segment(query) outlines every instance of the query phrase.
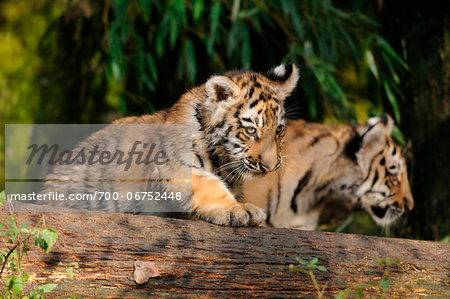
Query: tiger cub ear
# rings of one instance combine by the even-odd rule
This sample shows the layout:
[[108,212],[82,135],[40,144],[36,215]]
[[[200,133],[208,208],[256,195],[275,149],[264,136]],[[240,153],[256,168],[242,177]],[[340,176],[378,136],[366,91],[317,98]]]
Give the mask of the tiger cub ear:
[[361,145],[356,155],[357,159],[363,167],[368,165],[374,156],[377,154],[385,147],[387,138],[391,135],[392,128],[393,122],[392,118],[387,114],[382,115],[370,118],[360,132],[361,140]]
[[268,71],[264,76],[273,82],[278,94],[281,99],[285,99],[288,95],[289,96],[296,86],[297,82],[299,78],[299,72],[297,68],[293,63],[291,63],[284,65],[280,65]]
[[211,102],[220,103],[233,102],[238,100],[240,94],[240,90],[239,86],[232,81],[232,80],[225,76],[219,76],[213,76],[205,83],[205,87],[208,101]]

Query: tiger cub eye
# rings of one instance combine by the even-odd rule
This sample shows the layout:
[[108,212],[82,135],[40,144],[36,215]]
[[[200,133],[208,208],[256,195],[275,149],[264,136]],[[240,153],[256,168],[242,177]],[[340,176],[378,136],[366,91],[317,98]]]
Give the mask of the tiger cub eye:
[[245,132],[250,135],[252,135],[256,133],[256,129],[252,127],[247,127],[246,129],[245,127]]

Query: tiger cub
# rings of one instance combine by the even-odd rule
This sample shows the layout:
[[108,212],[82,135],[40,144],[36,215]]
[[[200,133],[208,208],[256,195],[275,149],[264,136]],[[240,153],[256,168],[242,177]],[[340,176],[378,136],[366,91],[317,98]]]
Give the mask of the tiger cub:
[[[281,166],[281,151],[285,127],[283,102],[295,87],[299,76],[297,68],[293,63],[276,67],[265,74],[248,71],[233,71],[211,77],[205,84],[190,90],[170,109],[153,114],[119,119],[105,129],[92,135],[83,145],[89,148],[95,143],[106,144],[107,148],[120,149],[140,137],[141,144],[152,144],[147,135],[133,136],[132,132],[121,132],[119,128],[114,128],[115,124],[180,124],[192,127],[192,148],[181,148],[185,137],[175,133],[169,136],[167,149],[175,153],[189,150],[191,154],[180,161],[169,160],[168,164],[157,168],[159,174],[188,174],[192,179],[192,187],[185,192],[190,198],[183,199],[194,217],[219,225],[234,226],[256,225],[265,220],[266,216],[262,209],[250,203],[241,203],[236,200],[238,195],[235,190],[236,183],[243,178],[259,178]],[[48,177],[45,190],[52,190],[52,179],[63,179],[71,182],[58,186],[65,193],[94,193],[100,186],[90,183],[77,183],[72,179],[81,173],[91,181],[95,178],[104,178],[106,173],[123,173],[123,165],[108,165],[108,167],[88,168],[79,166],[75,167],[56,166]],[[108,211],[122,211],[131,207],[132,212],[142,212],[136,202],[118,201],[97,208]],[[146,165],[133,165],[132,174],[146,174]],[[151,190],[146,182],[138,182],[133,185],[134,190]],[[131,190],[119,190],[123,184],[111,184],[108,191],[126,192]],[[163,190],[171,191],[172,185],[163,182]],[[122,176],[129,178],[129,173]]]
[[408,180],[405,160],[398,145],[390,138],[393,122],[390,116],[385,114],[377,117],[370,118],[366,124],[355,126],[332,126],[307,122],[300,120],[288,120],[283,154],[284,163],[279,171],[270,174],[261,180],[243,183],[244,200],[266,209],[267,217],[265,222],[268,226],[297,228],[311,230],[317,227],[320,215],[326,204],[325,199],[333,194],[340,198],[349,200],[355,205],[359,205],[368,212],[375,222],[381,226],[389,226],[399,219],[405,211],[413,210],[414,203]]

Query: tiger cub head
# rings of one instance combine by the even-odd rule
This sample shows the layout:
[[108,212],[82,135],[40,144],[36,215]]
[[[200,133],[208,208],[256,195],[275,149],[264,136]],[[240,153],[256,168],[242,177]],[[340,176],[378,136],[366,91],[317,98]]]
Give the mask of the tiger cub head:
[[357,188],[354,193],[358,198],[362,206],[371,216],[378,225],[385,226],[389,226],[398,220],[405,211],[409,211],[413,209],[414,203],[408,180],[406,165],[401,149],[391,138],[391,132],[393,124],[392,118],[389,115],[385,114],[377,117],[370,118],[367,123],[358,129],[360,146],[355,155],[357,163],[361,169],[363,176],[363,181]]
[[293,63],[276,67],[265,74],[248,71],[234,71],[212,77],[206,82],[205,87],[207,98],[204,104],[208,117],[207,130],[209,138],[209,147],[213,149],[215,157],[221,160],[220,172],[232,183],[234,179],[258,177],[279,168],[281,164],[281,149],[285,132],[284,111],[283,104],[285,99],[294,89],[299,77],[298,70]]

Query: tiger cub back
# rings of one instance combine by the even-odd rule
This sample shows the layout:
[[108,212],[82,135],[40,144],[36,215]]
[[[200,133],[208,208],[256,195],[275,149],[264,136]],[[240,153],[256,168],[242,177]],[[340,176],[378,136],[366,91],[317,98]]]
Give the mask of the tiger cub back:
[[245,201],[253,203],[265,209],[267,214],[266,225],[277,227],[288,227],[312,230],[317,227],[320,215],[327,203],[326,199],[333,195],[348,200],[353,204],[362,207],[379,226],[389,226],[398,220],[406,211],[410,211],[415,206],[409,185],[405,160],[399,146],[390,138],[393,122],[390,116],[383,115],[369,119],[366,124],[355,126],[333,126],[306,122],[301,120],[288,120],[283,155],[283,165],[280,170],[258,181],[245,181],[243,188]]

